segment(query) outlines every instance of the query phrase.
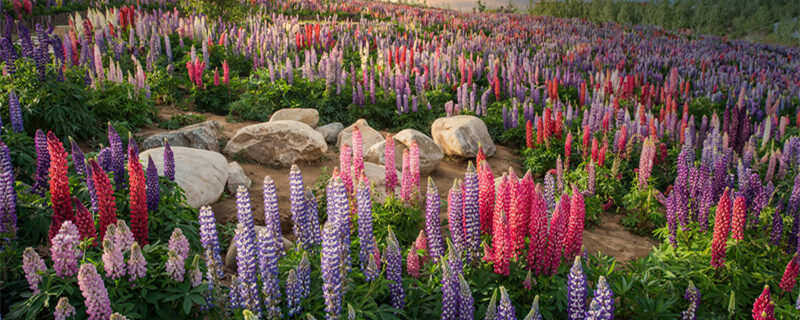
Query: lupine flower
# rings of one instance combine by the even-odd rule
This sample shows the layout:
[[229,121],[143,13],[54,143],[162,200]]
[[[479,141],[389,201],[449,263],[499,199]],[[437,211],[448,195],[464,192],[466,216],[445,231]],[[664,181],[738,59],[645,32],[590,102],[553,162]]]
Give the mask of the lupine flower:
[[239,292],[238,288],[240,287],[238,278],[235,274],[231,276],[230,285],[230,289],[228,295],[229,307],[233,309],[237,309],[242,307],[243,302],[241,297],[239,296]]
[[547,236],[547,245],[544,258],[542,263],[544,264],[543,269],[544,273],[554,274],[560,264],[561,256],[561,251],[563,243],[563,232],[566,228],[565,223],[568,214],[565,210],[563,205],[558,205],[555,210],[551,218]]
[[130,220],[131,224],[131,229],[136,240],[141,246],[148,244],[148,221],[147,198],[144,172],[141,163],[137,160],[138,156],[133,149],[129,149],[128,171],[130,182],[130,190],[129,199],[131,216]]
[[441,320],[446,320],[459,319],[459,284],[457,278],[457,276],[461,274],[455,275],[449,263],[442,263],[442,269],[443,273],[441,278],[442,298]]
[[35,176],[33,189],[35,193],[41,196],[44,195],[44,189],[47,187],[48,173],[51,163],[48,148],[48,139],[42,130],[36,130],[34,142],[37,160],[37,166]]
[[425,229],[427,237],[428,247],[430,250],[430,255],[435,259],[436,259],[444,255],[444,245],[441,233],[439,210],[440,205],[439,194],[437,189],[432,179],[429,176],[428,183],[426,209],[426,225]]
[[260,307],[256,277],[257,277],[257,270],[256,234],[252,216],[252,212],[249,195],[244,187],[240,186],[237,191],[237,214],[238,222],[235,236],[234,237],[237,249],[237,265],[238,279],[240,283],[237,295],[239,302],[239,306],[260,313]]
[[[114,176],[114,183],[117,190],[118,190],[125,186],[124,178],[125,164],[124,166],[125,152],[122,141],[115,129],[109,121],[108,126],[108,138],[111,150],[111,163]],[[138,154],[137,156],[132,159],[138,159]],[[139,161],[132,161],[137,163]]]
[[84,154],[80,148],[71,137],[69,139],[71,147],[72,157],[75,168],[78,175],[83,176],[86,174],[86,165],[85,158]]
[[409,150],[410,163],[411,175],[411,184],[412,198],[416,199],[419,192],[420,182],[420,151],[416,141],[412,141],[411,145],[408,150]]
[[469,162],[464,179],[463,210],[464,238],[468,262],[478,258],[480,251],[480,236],[481,232],[480,228],[479,197],[479,186],[478,175],[471,161]]
[[389,283],[391,300],[391,305],[396,309],[403,309],[405,302],[405,292],[402,283],[402,258],[398,242],[389,226],[388,232],[387,247],[384,256],[386,260],[386,279],[392,283]]
[[279,258],[277,250],[276,239],[270,230],[266,229],[262,229],[258,234],[259,258],[259,269],[261,273],[262,291],[265,301],[264,307],[267,319],[277,319],[281,317],[280,302],[280,292],[278,266],[278,260]]
[[98,206],[97,211],[99,232],[98,235],[98,239],[103,239],[108,226],[117,223],[116,210],[116,204],[113,190],[109,179],[105,172],[100,166],[96,160],[92,159],[89,162],[92,172],[91,179],[95,188],[98,200]]
[[642,152],[640,158],[638,173],[639,189],[643,190],[647,188],[647,181],[650,175],[652,167],[655,154],[655,146],[653,138],[646,138],[642,147]]
[[403,153],[402,176],[400,185],[401,189],[401,200],[407,203],[412,200],[413,184],[411,163],[410,156],[408,149],[404,149]]
[[465,247],[464,238],[464,229],[463,224],[464,220],[462,212],[463,208],[462,203],[462,193],[461,182],[455,179],[453,185],[448,194],[448,223],[452,240],[459,255],[461,255]]
[[43,276],[40,274],[47,270],[45,263],[32,247],[27,247],[23,254],[23,270],[30,289],[32,290],[34,295],[39,293],[40,291],[38,286]]
[[189,244],[181,229],[175,228],[170,238],[168,248],[168,259],[166,265],[167,271],[172,279],[178,282],[183,282],[185,271],[185,261],[188,257],[189,249]]
[[353,189],[353,177],[351,171],[353,167],[352,162],[352,150],[347,143],[343,143],[340,147],[339,158],[340,165],[339,166],[341,177],[348,193],[352,193]]
[[290,207],[291,217],[293,224],[293,231],[297,239],[298,245],[304,248],[309,248],[310,246],[309,232],[303,229],[306,224],[306,217],[307,211],[305,205],[305,193],[303,185],[301,170],[296,165],[292,165],[289,175],[290,193]]
[[528,271],[525,278],[523,282],[523,286],[526,290],[530,290],[532,288],[533,282],[531,272],[529,269]]
[[16,201],[16,192],[14,189],[15,182],[14,171],[8,147],[4,143],[0,142],[0,234],[7,235],[5,240],[10,240],[16,238],[17,226]]
[[468,283],[464,278],[462,273],[458,275],[459,293],[459,320],[474,320],[474,298],[472,297],[472,293]]
[[47,148],[51,161],[50,170],[50,190],[53,213],[49,234],[49,239],[53,239],[65,221],[74,221],[74,214],[71,201],[72,201],[69,188],[69,184],[67,176],[67,154],[62,144],[50,131],[47,138]]
[[567,227],[567,233],[564,240],[564,256],[571,257],[578,254],[580,249],[583,245],[582,239],[585,217],[585,213],[584,200],[582,195],[577,188],[578,187],[573,186],[572,198],[571,198],[569,223]]
[[415,244],[412,244],[411,248],[407,255],[406,262],[407,272],[410,276],[414,278],[418,278],[420,274],[420,260],[418,252]]
[[76,311],[74,307],[69,304],[69,299],[66,297],[61,297],[58,302],[53,313],[55,320],[66,320],[76,315]]
[[163,156],[164,166],[164,171],[165,169],[164,176],[167,177],[171,181],[175,181],[175,168],[174,155],[169,143],[169,141],[165,139],[164,142],[164,152]]
[[395,141],[390,133],[385,140],[385,154],[384,158],[385,170],[385,187],[387,195],[395,195],[395,188],[397,185],[397,177],[395,159]]
[[586,278],[581,265],[580,257],[576,256],[572,267],[568,276],[568,294],[567,298],[568,302],[568,319],[575,320],[580,319],[584,319],[586,312],[586,299],[587,289]]
[[138,243],[134,242],[131,246],[130,253],[130,257],[127,263],[127,269],[129,277],[129,281],[136,281],[145,277],[146,271],[146,267],[147,263],[142,253],[141,248]]
[[712,252],[711,265],[716,268],[722,267],[725,262],[725,258],[726,244],[730,230],[731,210],[731,203],[728,190],[726,189],[719,201],[715,217],[715,221],[712,244]]
[[697,320],[697,312],[699,307],[701,296],[699,291],[690,280],[688,287],[685,292],[684,298],[686,298],[690,303],[688,308],[682,312],[681,317],[682,320]]
[[585,319],[598,320],[614,320],[614,300],[613,293],[608,284],[604,276],[600,276],[598,280],[597,287],[594,293],[594,296],[592,300],[591,305],[596,307],[590,309],[587,313]]
[[774,304],[771,298],[769,287],[766,284],[761,294],[755,301],[753,306],[752,315],[754,320],[775,320],[774,311]]
[[342,303],[342,278],[340,256],[340,251],[341,242],[337,237],[337,228],[331,220],[324,225],[322,232],[322,247],[321,268],[323,284],[322,286],[325,305],[326,319],[337,319],[341,313]]
[[123,315],[119,313],[113,313],[109,318],[109,320],[128,320],[128,318]]
[[290,269],[287,277],[286,284],[286,291],[288,312],[288,316],[293,316],[300,313],[301,307],[301,286],[297,277],[294,269]]
[[218,279],[222,278],[224,274],[221,255],[215,217],[213,212],[210,206],[202,206],[199,211],[199,219],[200,226],[199,231],[202,245],[205,251],[205,258],[207,269],[207,278],[210,284],[211,285],[215,285]]
[[308,240],[313,247],[316,248],[321,245],[321,232],[316,199],[313,194],[310,188],[307,188],[305,196],[306,219],[306,225],[304,228],[308,233]]
[[429,251],[427,243],[427,238],[425,234],[425,229],[421,229],[415,241],[412,245],[418,251],[416,252],[421,252],[420,257],[420,263],[422,264],[426,263],[429,258],[428,251]]
[[372,254],[376,248],[374,241],[373,229],[371,191],[367,179],[360,179],[356,194],[358,222],[358,230],[360,250],[359,255],[361,269],[364,274],[367,281],[371,281],[377,278],[377,270],[368,270],[369,261],[372,259]]
[[103,250],[102,259],[105,272],[108,277],[117,280],[125,275],[125,264],[122,249],[119,243],[116,243],[112,234],[108,234],[102,241]]
[[732,215],[731,228],[732,238],[739,241],[743,240],[743,235],[744,227],[746,216],[746,199],[742,196],[738,196],[735,200],[733,204]]
[[80,266],[78,274],[78,284],[82,294],[85,299],[86,311],[89,320],[104,320],[109,318],[112,312],[111,305],[106,288],[101,277],[97,272],[96,267],[90,263],[85,263]]
[[160,197],[160,186],[159,179],[158,170],[154,162],[150,156],[148,156],[148,163],[145,175],[146,179],[145,180],[147,200],[147,208],[149,212],[156,212],[159,203]]
[[21,133],[24,132],[23,121],[19,99],[14,91],[11,91],[9,95],[9,112],[11,120],[13,131],[17,133]]
[[494,177],[491,169],[486,161],[478,161],[478,174],[479,196],[479,209],[481,232],[491,235],[492,231],[495,200],[495,192]]
[[[265,176],[262,186],[262,193],[265,216],[265,227],[273,232],[273,236],[277,239],[282,239],[282,234],[280,224],[280,216],[277,203],[277,194],[274,182],[270,176]],[[282,240],[276,240],[276,245],[278,249],[278,254],[283,257],[283,245]],[[249,217],[243,217],[247,222],[248,228],[254,228],[252,217],[252,213]],[[247,189],[242,186],[238,189],[244,189],[245,194]],[[255,239],[255,231],[252,231],[253,239]],[[249,194],[247,197],[248,206],[249,208]]]
[[800,270],[800,264],[798,264],[800,257],[796,252],[792,258],[787,265],[785,269],[784,273],[780,282],[780,287],[784,292],[788,292],[793,291],[796,285],[798,274]]
[[542,317],[540,313],[539,301],[539,297],[537,294],[534,298],[531,308],[529,312],[523,320],[542,320]]
[[98,240],[96,233],[94,222],[90,214],[87,209],[77,198],[73,198],[73,204],[76,212],[75,217],[75,223],[78,229],[81,236],[81,240],[93,239]]
[[506,289],[502,285],[500,288],[500,303],[497,310],[497,320],[516,320],[515,311],[513,305]]
[[[360,177],[364,170],[363,148],[363,144],[361,132],[358,126],[354,126],[352,133],[352,166],[352,178]],[[350,190],[349,188],[348,191],[352,192],[352,185]]]
[[68,277],[74,275],[78,270],[78,260],[81,256],[81,252],[78,247],[80,242],[80,235],[76,226],[70,221],[65,221],[57,234],[51,241],[52,244],[50,250],[53,263],[53,267],[59,277]]

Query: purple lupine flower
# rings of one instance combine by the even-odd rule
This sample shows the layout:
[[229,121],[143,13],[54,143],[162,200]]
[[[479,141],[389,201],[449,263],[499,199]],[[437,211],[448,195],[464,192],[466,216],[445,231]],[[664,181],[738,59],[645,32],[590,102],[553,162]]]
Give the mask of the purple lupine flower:
[[464,320],[474,320],[474,300],[469,285],[463,276],[463,274],[458,274],[459,294],[459,319]]
[[130,253],[130,257],[127,263],[127,270],[129,277],[129,281],[133,282],[143,278],[146,274],[146,267],[147,263],[142,253],[141,248],[138,243],[134,242],[131,246]]
[[271,231],[277,242],[275,242],[279,255],[283,257],[282,242],[282,234],[280,226],[280,215],[278,210],[276,189],[274,182],[270,176],[265,176],[262,187],[262,191],[265,216],[265,227]]
[[4,143],[0,142],[0,234],[6,234],[6,240],[10,240],[16,238],[17,228],[16,199],[16,193],[14,188],[15,180],[13,169],[8,147]]
[[183,282],[185,271],[185,261],[188,257],[189,249],[189,245],[188,241],[180,228],[175,228],[170,238],[168,246],[168,259],[166,265],[166,270],[172,279],[178,282]]
[[70,136],[69,140],[71,145],[72,158],[77,174],[81,176],[85,176],[86,172],[86,162],[84,154],[80,148]]
[[294,269],[290,269],[287,277],[286,284],[286,295],[288,311],[288,316],[293,316],[300,313],[301,309],[301,299],[302,301],[301,292],[301,285],[297,277]]
[[448,194],[448,214],[449,226],[451,237],[457,253],[457,255],[461,256],[465,250],[463,218],[462,193],[461,182],[455,179],[453,185]]
[[193,289],[194,288],[195,288],[202,284],[202,273],[199,267],[199,261],[200,257],[199,254],[195,254],[194,259],[193,259],[190,271],[190,283]]
[[572,267],[568,276],[568,319],[575,320],[584,319],[586,312],[586,300],[587,286],[586,277],[582,269],[580,257],[576,256]]
[[243,302],[239,294],[239,282],[238,278],[235,274],[231,276],[230,284],[229,288],[230,288],[228,295],[229,307],[232,309],[238,309],[242,307]]
[[394,309],[403,309],[405,302],[405,291],[402,284],[402,257],[398,242],[390,226],[388,230],[387,246],[384,255],[386,262],[386,279],[391,282],[388,284],[390,288],[391,304]]
[[688,308],[681,313],[681,320],[697,320],[697,313],[701,299],[700,291],[696,288],[694,284],[690,281],[688,286],[685,292],[684,298],[688,300],[690,304]]
[[58,302],[53,313],[55,320],[66,320],[76,315],[76,311],[73,306],[69,304],[69,299],[66,297],[61,297]]
[[372,281],[376,279],[378,275],[376,269],[368,269],[369,263],[373,258],[373,254],[376,248],[374,241],[373,229],[371,191],[368,180],[362,179],[358,185],[356,194],[358,221],[358,231],[360,248],[359,255],[361,269],[367,281]]
[[147,201],[148,212],[152,213],[157,210],[160,198],[160,185],[159,181],[158,170],[154,162],[150,156],[148,156],[148,164],[146,169],[145,178]]
[[300,247],[306,249],[310,248],[310,242],[308,234],[310,230],[304,230],[304,227],[307,225],[306,220],[307,211],[305,207],[306,203],[302,178],[302,173],[297,165],[292,165],[289,175],[290,195],[290,199],[291,205],[290,210],[293,223],[293,232],[297,238],[297,242]]
[[35,176],[35,180],[33,188],[35,193],[41,196],[44,195],[44,191],[47,186],[48,174],[50,163],[49,153],[47,149],[47,138],[42,130],[37,129],[34,140],[37,159],[37,166]]
[[309,245],[316,250],[315,248],[321,245],[321,234],[318,210],[316,199],[310,188],[307,188],[305,195],[305,208],[307,212],[305,213],[306,217],[305,222],[306,224],[303,228],[308,234]]
[[57,275],[62,278],[72,276],[78,271],[78,260],[82,254],[78,247],[80,243],[80,235],[78,230],[72,221],[67,220],[62,225],[57,235],[52,240],[52,244],[50,250],[53,263],[53,267]]
[[240,282],[238,295],[240,307],[250,310],[260,315],[260,301],[258,297],[257,280],[257,254],[255,250],[256,234],[253,219],[249,195],[245,186],[239,186],[236,197],[237,199],[237,213],[238,221],[235,239],[237,250],[237,269],[239,282]]
[[771,232],[770,237],[770,242],[773,246],[777,246],[780,242],[782,237],[784,227],[782,215],[781,215],[783,210],[785,206],[783,202],[784,201],[780,201],[776,207],[773,216]]
[[595,165],[593,160],[589,160],[591,161],[587,167],[587,173],[588,177],[587,180],[586,191],[587,195],[591,196],[595,194],[596,171]]
[[22,133],[24,130],[23,125],[23,121],[19,99],[17,95],[13,90],[9,95],[9,112],[11,120],[13,131],[17,133]]
[[47,270],[45,263],[32,247],[27,247],[23,254],[23,270],[30,289],[32,290],[34,295],[39,293],[40,291],[38,286],[42,279],[42,273]]
[[202,206],[199,211],[199,220],[200,226],[199,231],[202,245],[205,251],[205,258],[207,269],[207,279],[210,285],[215,285],[220,278],[224,277],[224,272],[223,268],[217,229],[215,217],[211,207],[209,206]]
[[119,243],[115,243],[113,233],[107,232],[102,242],[103,252],[102,259],[105,272],[108,277],[117,280],[125,275],[125,264],[122,249]]
[[459,304],[460,292],[460,285],[457,277],[462,274],[455,274],[449,263],[442,263],[442,270],[443,272],[441,280],[442,296],[441,320],[452,320],[459,319],[460,303]]
[[262,292],[264,299],[265,314],[268,319],[277,319],[281,317],[280,302],[280,291],[278,265],[279,256],[277,250],[276,240],[272,232],[266,228],[261,230],[258,234],[259,258],[259,267],[262,285]]
[[311,274],[309,261],[307,256],[307,252],[303,252],[300,262],[295,269],[300,287],[300,297],[306,298],[310,293],[310,278]]
[[507,291],[502,285],[500,288],[500,303],[497,309],[497,320],[516,320],[515,310],[512,303]]
[[169,141],[165,139],[164,142],[164,151],[163,155],[164,167],[164,176],[168,178],[171,181],[175,181],[175,166],[174,155],[169,143]]
[[111,161],[114,178],[114,183],[117,190],[119,190],[126,185],[124,176],[125,172],[125,152],[122,141],[115,129],[109,121],[108,126],[108,138],[111,150]]
[[25,27],[23,23],[19,23],[17,24],[19,39],[20,37],[20,44],[22,57],[35,58],[34,53],[34,48],[33,44],[29,30]]
[[469,161],[464,180],[463,212],[464,234],[467,253],[466,257],[468,262],[478,259],[480,253],[480,224],[479,201],[479,189],[477,173],[473,164]]
[[666,201],[666,210],[665,214],[669,233],[669,240],[673,247],[677,246],[676,238],[677,232],[677,206],[679,206],[678,193],[674,189],[668,197]]
[[443,256],[444,252],[444,245],[441,233],[441,226],[439,212],[440,203],[438,191],[431,177],[429,177],[428,182],[426,212],[426,225],[425,230],[428,237],[428,243],[431,256],[435,258]]
[[111,148],[105,147],[99,151],[96,157],[98,163],[102,169],[106,172],[111,172],[113,169],[112,157],[112,153]]
[[0,38],[0,56],[5,63],[5,72],[10,75],[14,75],[16,70],[15,63],[18,58],[17,52],[12,43],[10,36]]
[[323,241],[322,246],[321,269],[323,283],[322,287],[325,304],[326,319],[338,319],[342,308],[342,280],[340,248],[341,242],[337,235],[338,231],[334,221],[329,221],[324,226],[322,230],[322,237]]
[[98,273],[95,266],[90,263],[85,263],[80,266],[78,274],[78,284],[82,294],[85,299],[86,312],[89,316],[88,320],[101,320],[108,319],[112,312],[111,305],[106,288],[101,277]]
[[614,320],[614,300],[613,293],[608,284],[604,276],[600,276],[598,280],[597,287],[594,293],[594,296],[592,300],[590,309],[586,314],[586,320]]

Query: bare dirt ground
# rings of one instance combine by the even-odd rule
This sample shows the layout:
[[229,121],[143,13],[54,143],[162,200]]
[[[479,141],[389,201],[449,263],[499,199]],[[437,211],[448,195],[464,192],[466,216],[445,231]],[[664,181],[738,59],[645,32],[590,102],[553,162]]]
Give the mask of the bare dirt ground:
[[[646,255],[655,242],[650,239],[636,235],[625,230],[620,224],[619,215],[603,215],[599,225],[584,231],[584,245],[590,253],[601,252],[615,257],[618,261],[625,262]],[[264,224],[263,209],[262,184],[265,176],[270,176],[276,185],[283,232],[291,233],[288,168],[275,168],[253,163],[240,163],[246,174],[253,182],[249,190],[256,224]],[[463,159],[444,158],[437,170],[430,175],[440,192],[440,196],[444,198],[456,178],[463,178],[468,162]],[[325,169],[329,174],[338,164],[338,150],[331,146],[325,157],[317,161],[297,163],[303,174],[304,186],[313,186]],[[523,174],[518,156],[509,148],[498,145],[496,153],[487,159],[496,176],[512,167],[519,176]],[[212,205],[218,222],[224,224],[236,222],[236,207],[235,198],[226,190],[220,200]],[[230,122],[223,116],[205,113],[192,113],[204,115],[207,120],[215,120],[222,126],[221,141],[228,141],[242,127],[257,123],[253,121],[237,122]],[[168,119],[175,115],[189,113],[170,107],[160,107],[158,113],[161,118]],[[140,131],[138,135],[145,137],[165,130],[154,126]],[[428,176],[422,176],[421,180],[424,186]],[[287,239],[291,236],[286,234]]]

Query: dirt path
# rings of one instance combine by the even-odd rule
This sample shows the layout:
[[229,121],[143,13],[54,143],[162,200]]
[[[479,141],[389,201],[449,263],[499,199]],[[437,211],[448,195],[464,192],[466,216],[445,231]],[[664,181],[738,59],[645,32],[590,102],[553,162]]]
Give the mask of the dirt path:
[[[646,255],[654,243],[649,239],[635,235],[623,229],[619,222],[619,216],[604,215],[600,225],[584,232],[584,244],[590,253],[601,251],[616,258],[620,261],[626,261]],[[276,184],[283,231],[291,234],[288,168],[274,168],[254,163],[240,163],[245,173],[253,182],[249,190],[256,224],[264,224],[263,209],[262,184],[265,176],[270,176]],[[440,195],[444,200],[455,178],[462,179],[468,164],[467,160],[462,159],[444,158],[438,169],[430,175],[439,190]],[[297,163],[303,174],[304,186],[313,186],[325,169],[329,172],[338,165],[338,150],[333,146],[322,159],[312,162],[303,162]],[[495,174],[498,175],[512,167],[519,176],[523,174],[518,156],[512,149],[498,145],[496,153],[487,159]],[[236,207],[235,198],[226,190],[219,201],[212,205],[218,222],[224,224],[236,222]],[[221,141],[228,141],[242,127],[257,123],[253,121],[237,122],[228,122],[224,116],[205,113],[191,113],[204,115],[206,119],[219,122],[222,127]],[[170,107],[160,107],[158,113],[161,118],[168,119],[176,115],[190,113]],[[165,131],[154,126],[140,131],[137,135],[146,136]],[[429,176],[422,176],[423,185]]]

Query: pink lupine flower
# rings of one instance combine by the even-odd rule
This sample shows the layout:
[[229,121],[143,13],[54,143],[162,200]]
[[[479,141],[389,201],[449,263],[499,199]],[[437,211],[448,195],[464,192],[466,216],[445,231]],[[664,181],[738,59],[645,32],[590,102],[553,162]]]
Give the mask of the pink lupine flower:
[[114,236],[109,233],[102,242],[103,250],[102,259],[105,272],[107,276],[115,280],[125,276],[125,264],[122,249],[119,244],[114,241]]
[[339,158],[339,169],[340,175],[348,193],[349,194],[353,192],[353,177],[351,173],[352,165],[352,151],[350,147],[347,143],[343,143],[340,147]]
[[229,66],[227,62],[227,60],[224,60],[222,65],[223,69],[223,82],[225,85],[229,85],[230,78],[229,73]]
[[412,178],[411,176],[412,172],[410,158],[409,150],[405,149],[403,153],[403,158],[401,186],[401,199],[405,202],[410,202],[412,198]]
[[479,211],[481,228],[481,232],[491,235],[492,233],[493,220],[495,201],[495,188],[494,177],[491,168],[485,160],[478,163],[479,193]]
[[410,276],[414,278],[418,278],[420,270],[420,261],[416,246],[412,244],[412,246],[407,256],[407,271]]
[[395,188],[397,185],[397,178],[395,158],[395,142],[390,133],[386,138],[385,143],[385,156],[384,160],[385,168],[385,187],[387,195],[395,195]]
[[420,153],[419,147],[415,141],[413,141],[409,149],[411,176],[411,184],[412,198],[416,198],[416,194],[418,194],[420,185]]
[[32,290],[34,295],[39,293],[40,291],[38,286],[43,276],[40,274],[47,270],[45,263],[39,255],[31,247],[27,247],[23,254],[23,270],[30,289]]
[[70,221],[65,221],[57,234],[52,240],[52,244],[50,250],[53,263],[53,267],[59,277],[67,277],[75,275],[78,271],[78,260],[81,255],[79,247],[80,241],[80,235],[76,226]]
[[752,315],[754,320],[775,320],[774,311],[774,304],[771,298],[769,286],[767,284],[763,290],[761,295],[756,299],[753,306]]
[[185,272],[185,261],[188,256],[189,250],[189,244],[181,229],[175,228],[169,241],[169,247],[167,264],[166,269],[172,279],[178,282],[182,282]]
[[139,244],[134,242],[131,246],[129,259],[127,263],[127,268],[129,276],[129,281],[135,281],[144,277],[146,273],[146,261],[141,251]]
[[580,249],[583,245],[582,238],[585,220],[585,210],[583,197],[580,191],[573,185],[573,192],[570,205],[570,210],[569,223],[567,227],[567,232],[564,241],[564,255],[568,257],[573,257],[578,254]]
[[80,266],[78,274],[78,284],[82,294],[85,299],[86,311],[89,320],[104,320],[109,318],[112,312],[111,305],[106,288],[101,277],[98,273],[95,266],[90,263],[85,263]]
[[711,266],[715,268],[719,268],[723,266],[725,262],[725,254],[728,236],[730,232],[731,208],[731,203],[728,189],[726,189],[720,199],[716,210],[715,221],[712,244],[712,249]]
[[429,260],[427,240],[424,229],[421,229],[418,236],[413,244],[414,247],[420,255],[420,264],[423,265]]
[[364,170],[363,145],[363,140],[361,132],[358,126],[354,126],[352,133],[352,173],[352,177],[360,177]]
[[220,84],[220,77],[218,72],[218,68],[215,68],[214,73],[214,84],[215,86],[219,86]]

